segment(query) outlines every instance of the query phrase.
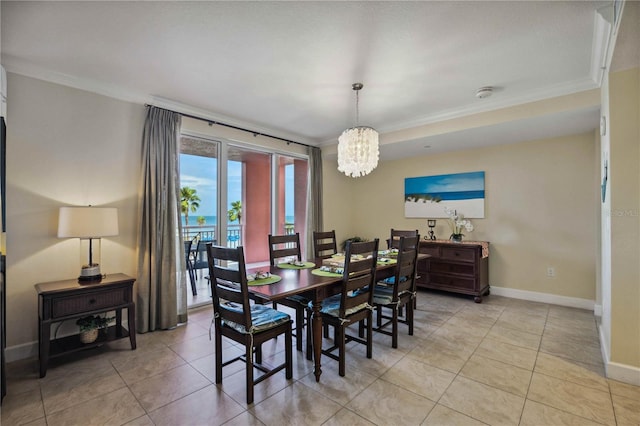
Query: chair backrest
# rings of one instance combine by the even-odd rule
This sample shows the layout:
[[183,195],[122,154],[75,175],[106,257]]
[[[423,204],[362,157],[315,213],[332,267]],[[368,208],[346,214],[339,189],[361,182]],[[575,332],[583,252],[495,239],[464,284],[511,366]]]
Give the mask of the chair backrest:
[[342,282],[342,287],[341,300],[339,314],[339,318],[345,318],[347,311],[365,303],[372,306],[373,294],[373,289],[376,281],[375,280],[379,239],[367,242],[347,242],[345,253],[345,261]]
[[221,326],[220,321],[231,321],[244,327],[247,332],[251,329],[252,325],[246,269],[243,247],[232,248],[217,246],[207,242],[206,247],[212,290],[213,308],[217,326]]
[[411,237],[419,235],[419,230],[396,230],[392,228],[391,229],[390,237],[387,241],[387,249],[395,248],[399,248],[399,241],[400,237]]
[[298,260],[302,260],[301,256],[300,237],[298,232],[294,234],[282,235],[268,235],[269,244],[270,262],[272,266],[276,266],[276,260],[280,258],[287,257],[296,256]]
[[417,268],[416,267],[417,259],[419,248],[419,241],[420,235],[409,237],[400,236],[399,243],[397,261],[394,278],[395,282],[394,288],[393,301],[398,301],[398,295],[404,293],[415,293],[416,289],[416,285],[415,281]]
[[336,241],[335,230],[329,231],[314,231],[313,234],[314,258],[321,259],[325,259],[337,253],[337,245]]

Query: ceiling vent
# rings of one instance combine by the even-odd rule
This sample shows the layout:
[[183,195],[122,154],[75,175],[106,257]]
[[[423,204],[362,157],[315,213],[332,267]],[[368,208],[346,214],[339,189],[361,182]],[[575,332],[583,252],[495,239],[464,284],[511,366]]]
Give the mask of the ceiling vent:
[[476,91],[476,97],[479,99],[483,99],[487,98],[491,96],[493,92],[493,88],[489,86],[485,87],[482,87]]

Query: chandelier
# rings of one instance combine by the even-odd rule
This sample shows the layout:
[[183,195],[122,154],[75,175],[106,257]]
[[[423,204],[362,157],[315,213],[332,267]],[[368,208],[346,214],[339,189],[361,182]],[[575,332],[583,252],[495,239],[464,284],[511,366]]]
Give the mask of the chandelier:
[[359,122],[359,92],[363,87],[363,83],[355,83],[351,86],[356,93],[356,126],[345,130],[340,136],[338,140],[338,170],[348,176],[355,177],[365,176],[378,166],[379,151],[378,132],[373,128],[366,126],[358,126]]

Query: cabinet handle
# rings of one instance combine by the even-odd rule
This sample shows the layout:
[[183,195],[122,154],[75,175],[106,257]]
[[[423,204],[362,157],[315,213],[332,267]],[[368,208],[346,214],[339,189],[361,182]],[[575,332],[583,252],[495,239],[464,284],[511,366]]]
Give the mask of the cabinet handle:
[[90,299],[89,302],[89,304],[94,304],[96,303],[96,299]]

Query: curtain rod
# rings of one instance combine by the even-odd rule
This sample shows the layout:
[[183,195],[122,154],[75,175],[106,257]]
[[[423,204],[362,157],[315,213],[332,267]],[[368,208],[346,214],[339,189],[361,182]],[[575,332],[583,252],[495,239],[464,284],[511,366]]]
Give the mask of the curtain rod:
[[282,141],[286,142],[287,144],[291,144],[291,143],[307,147],[312,147],[311,145],[267,134],[236,126],[201,117],[189,114],[171,110],[165,108],[157,107],[153,105],[149,104],[145,104],[145,106],[151,106],[167,110],[181,115],[181,116],[207,122],[209,126],[216,125],[222,126],[250,133],[252,133],[254,137],[259,136],[263,136]]

